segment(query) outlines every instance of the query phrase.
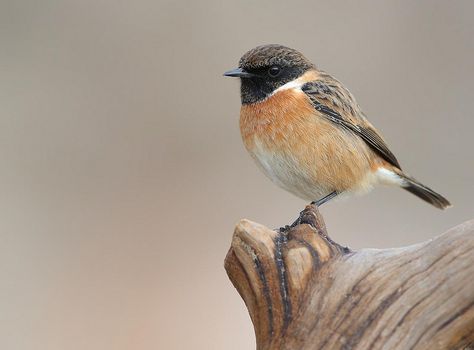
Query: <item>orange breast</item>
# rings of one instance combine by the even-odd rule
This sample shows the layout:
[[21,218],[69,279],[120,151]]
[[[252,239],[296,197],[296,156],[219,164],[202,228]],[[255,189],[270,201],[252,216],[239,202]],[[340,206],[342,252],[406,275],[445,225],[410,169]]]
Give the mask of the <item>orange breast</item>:
[[327,120],[314,109],[304,93],[298,90],[289,89],[280,91],[261,102],[249,105],[243,105],[241,109],[240,126],[242,137],[246,148],[262,169],[275,183],[304,199],[314,200],[332,191],[356,190],[360,187],[365,187],[364,182],[371,171],[370,167],[373,157],[373,153],[361,139],[350,132]]

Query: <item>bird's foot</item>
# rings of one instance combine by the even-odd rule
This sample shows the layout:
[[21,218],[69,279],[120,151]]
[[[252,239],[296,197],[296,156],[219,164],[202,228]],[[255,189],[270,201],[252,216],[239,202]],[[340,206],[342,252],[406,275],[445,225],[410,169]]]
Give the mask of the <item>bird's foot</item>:
[[[313,225],[313,219],[306,216],[307,213],[305,208],[305,210],[301,211],[299,214],[298,218],[290,225],[285,225],[284,227],[280,227],[277,232],[286,232],[295,227],[302,224],[308,224]],[[325,203],[339,194],[335,191],[333,192],[332,192],[326,196],[316,201],[313,201],[309,204],[318,207]]]
[[277,230],[274,230],[281,233],[285,233],[289,231],[292,227],[293,226],[288,225],[284,225],[286,226],[281,227]]

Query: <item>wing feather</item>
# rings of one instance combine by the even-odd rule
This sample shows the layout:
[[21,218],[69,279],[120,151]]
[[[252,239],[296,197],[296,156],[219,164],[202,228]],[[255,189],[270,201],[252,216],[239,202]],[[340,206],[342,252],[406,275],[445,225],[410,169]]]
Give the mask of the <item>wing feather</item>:
[[315,109],[329,120],[353,132],[360,137],[378,154],[385,160],[396,167],[401,169],[400,165],[394,154],[390,151],[386,143],[381,136],[368,121],[363,114],[353,96],[339,81],[322,72],[320,80],[309,82],[304,85],[302,89],[310,99]]

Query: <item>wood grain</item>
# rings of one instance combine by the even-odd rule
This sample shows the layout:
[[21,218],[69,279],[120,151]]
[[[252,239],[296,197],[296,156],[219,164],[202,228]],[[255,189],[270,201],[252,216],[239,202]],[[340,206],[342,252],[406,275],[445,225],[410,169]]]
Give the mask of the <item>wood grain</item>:
[[277,232],[247,220],[242,220],[236,227],[231,246],[225,261],[225,268],[232,282],[245,302],[254,325],[258,350],[280,349],[467,349],[474,345],[474,221],[470,221],[456,227],[430,241],[407,247],[390,249],[365,249],[353,251],[334,242],[328,237],[322,217],[314,206],[307,206],[302,217],[302,224],[282,232]]

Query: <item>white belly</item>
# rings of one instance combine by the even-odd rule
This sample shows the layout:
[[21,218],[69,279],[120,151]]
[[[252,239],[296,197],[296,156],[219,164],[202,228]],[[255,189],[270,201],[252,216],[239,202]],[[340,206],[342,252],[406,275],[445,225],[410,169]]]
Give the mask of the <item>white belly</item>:
[[[317,178],[318,164],[313,164],[302,166],[295,158],[290,155],[267,151],[259,141],[255,140],[255,146],[251,155],[267,177],[280,187],[305,200],[312,201],[320,199],[334,191],[334,189],[328,184],[321,184],[314,180]],[[402,181],[398,175],[387,169],[379,168],[377,171],[368,173],[350,188],[345,189],[338,198],[353,194],[361,195],[370,191],[378,184],[399,186],[402,185]],[[304,169],[312,169],[310,174],[304,171]]]
[[[251,154],[254,159],[266,176],[272,180],[275,184],[301,198],[310,201],[317,200],[332,192],[332,190],[314,182],[314,174],[307,174],[302,169],[308,167],[302,167],[295,158],[290,155],[284,155],[273,152],[269,152],[256,140],[255,146]],[[317,172],[317,164],[311,164],[310,168]]]

